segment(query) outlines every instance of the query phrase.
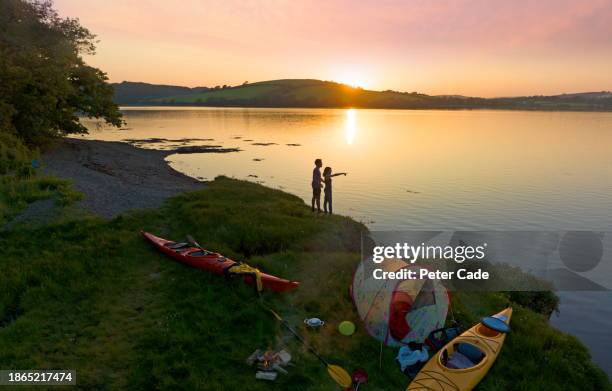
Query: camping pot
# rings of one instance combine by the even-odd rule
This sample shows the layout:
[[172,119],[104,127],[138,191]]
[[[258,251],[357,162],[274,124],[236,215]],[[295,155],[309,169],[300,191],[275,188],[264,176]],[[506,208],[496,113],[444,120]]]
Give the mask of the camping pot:
[[316,318],[305,319],[304,322],[306,325],[312,328],[318,328],[324,325],[325,323],[324,321],[320,319],[315,317]]

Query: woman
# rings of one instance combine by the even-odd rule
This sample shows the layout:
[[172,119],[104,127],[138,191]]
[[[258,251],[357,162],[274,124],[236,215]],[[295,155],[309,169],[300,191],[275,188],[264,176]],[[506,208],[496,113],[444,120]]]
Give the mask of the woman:
[[325,187],[324,190],[324,212],[327,213],[332,214],[332,177],[343,175],[346,177],[347,173],[340,173],[332,174],[332,168],[327,166],[324,170],[323,175]]

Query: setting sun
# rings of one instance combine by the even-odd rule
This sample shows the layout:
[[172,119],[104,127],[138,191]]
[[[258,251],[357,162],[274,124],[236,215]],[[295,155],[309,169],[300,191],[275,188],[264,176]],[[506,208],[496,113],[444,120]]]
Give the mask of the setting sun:
[[371,86],[364,74],[360,73],[356,71],[347,71],[336,77],[332,79],[339,83],[345,84],[352,87],[357,88],[367,88]]
[[351,87],[358,88],[365,88],[365,83],[362,81],[355,79],[346,79],[340,78],[342,79],[338,79],[337,82],[347,85]]

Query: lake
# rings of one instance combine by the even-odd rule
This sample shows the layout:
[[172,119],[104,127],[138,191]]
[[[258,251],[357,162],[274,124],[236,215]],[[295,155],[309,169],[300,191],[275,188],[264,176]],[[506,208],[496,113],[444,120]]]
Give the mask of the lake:
[[[87,137],[106,140],[159,138],[172,139],[212,139],[186,142],[190,145],[215,145],[240,148],[242,152],[172,155],[167,160],[177,170],[197,178],[211,180],[218,175],[250,180],[293,193],[310,203],[310,184],[314,158],[320,158],[336,172],[348,172],[348,176],[334,178],[334,212],[350,216],[377,230],[579,230],[612,231],[612,113],[569,112],[472,111],[313,109],[183,108],[125,107],[126,130],[111,129],[85,120],[92,133]],[[597,363],[611,375],[612,365],[608,352],[612,345],[609,329],[612,325],[612,294],[606,292],[570,294],[563,292],[560,316],[551,319],[554,325],[577,336],[589,346]],[[152,143],[148,147],[164,147],[163,143]],[[183,144],[177,140],[166,144]]]

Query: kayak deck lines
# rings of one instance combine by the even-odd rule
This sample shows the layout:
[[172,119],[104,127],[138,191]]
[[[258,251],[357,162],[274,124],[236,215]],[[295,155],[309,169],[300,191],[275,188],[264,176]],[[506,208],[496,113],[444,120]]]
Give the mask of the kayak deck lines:
[[473,337],[477,340],[482,341],[493,353],[497,353],[498,351],[501,347],[503,342],[482,336],[471,330],[468,330],[467,333],[468,335]]
[[[454,391],[460,391],[456,384],[443,374],[435,371],[431,371],[422,371],[419,373],[424,375],[420,381],[414,380],[414,382],[422,388],[410,388],[413,390],[430,390],[437,391],[435,390]],[[423,380],[434,380],[439,387],[440,388],[432,388],[422,383]],[[425,375],[429,375],[429,377],[425,377]]]

